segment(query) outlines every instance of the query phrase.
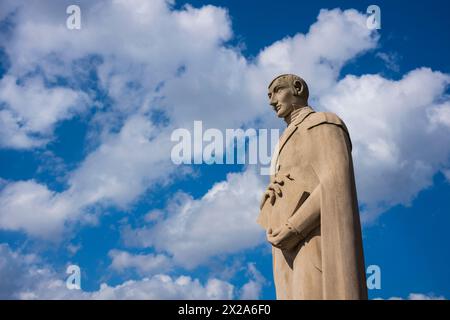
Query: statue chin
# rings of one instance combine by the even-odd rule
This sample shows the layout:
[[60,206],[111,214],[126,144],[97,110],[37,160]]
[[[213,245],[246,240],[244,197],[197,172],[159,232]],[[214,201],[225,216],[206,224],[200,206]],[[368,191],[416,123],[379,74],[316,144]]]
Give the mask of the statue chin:
[[292,108],[289,109],[291,110],[285,110],[284,112],[281,110],[277,111],[277,117],[279,118],[283,118],[287,117],[291,112],[292,114]]

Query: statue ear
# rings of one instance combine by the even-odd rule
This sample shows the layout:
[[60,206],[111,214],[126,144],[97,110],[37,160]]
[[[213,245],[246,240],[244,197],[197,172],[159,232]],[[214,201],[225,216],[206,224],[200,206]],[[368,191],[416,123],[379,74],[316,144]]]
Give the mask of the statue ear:
[[304,87],[301,81],[299,80],[294,80],[293,85],[295,89],[296,93],[297,96],[301,96],[304,90]]

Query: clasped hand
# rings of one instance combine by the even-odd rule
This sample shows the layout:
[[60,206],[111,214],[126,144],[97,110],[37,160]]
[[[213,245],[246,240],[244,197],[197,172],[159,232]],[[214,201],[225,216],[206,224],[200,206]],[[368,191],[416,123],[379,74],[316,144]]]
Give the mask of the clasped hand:
[[267,231],[267,239],[273,246],[282,250],[287,250],[291,249],[299,242],[301,238],[295,229],[291,226],[289,221],[282,226],[274,230],[273,231],[270,227]]
[[291,180],[293,180],[289,173],[285,175],[280,177],[275,176],[271,181],[269,185],[263,195],[260,205],[260,209],[262,209],[267,199],[270,199],[270,203],[272,206],[275,204],[276,200],[277,197],[281,198],[283,194],[281,186],[282,187],[285,183],[285,178]]

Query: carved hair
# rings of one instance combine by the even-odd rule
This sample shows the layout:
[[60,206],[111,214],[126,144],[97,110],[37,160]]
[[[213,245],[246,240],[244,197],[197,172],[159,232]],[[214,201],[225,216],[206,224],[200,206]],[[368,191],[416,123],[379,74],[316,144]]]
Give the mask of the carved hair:
[[287,83],[291,89],[293,94],[300,97],[305,99],[306,103],[308,100],[309,94],[309,90],[305,80],[298,76],[293,74],[283,74],[278,76],[274,79],[272,81],[269,85],[268,88],[270,88],[274,82],[278,79]]

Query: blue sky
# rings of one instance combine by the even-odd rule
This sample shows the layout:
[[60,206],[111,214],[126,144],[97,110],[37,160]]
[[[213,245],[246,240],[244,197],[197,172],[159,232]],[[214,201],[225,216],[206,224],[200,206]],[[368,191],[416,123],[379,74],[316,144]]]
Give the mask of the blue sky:
[[[449,8],[447,1],[431,1],[426,4],[382,0],[376,3],[381,9],[381,30],[373,31],[365,27],[367,1],[259,1],[192,1],[175,3],[155,0],[120,3],[79,1],[43,2],[36,4],[3,1],[0,8],[0,279],[0,298],[235,298],[275,299],[270,249],[256,221],[259,199],[268,180],[252,165],[174,165],[170,159],[171,133],[177,128],[191,128],[194,120],[202,120],[205,128],[283,128],[283,124],[273,115],[266,100],[266,86],[274,76],[288,71],[303,76],[310,86],[311,104],[316,110],[337,112],[347,124],[354,144],[353,153],[361,214],[366,265],[378,265],[381,269],[381,289],[369,290],[369,298],[450,298],[449,251],[450,172],[449,23],[445,15]],[[65,285],[67,265],[81,266],[82,291],[68,290]],[[66,29],[66,7],[76,3],[81,9],[81,30]]]

